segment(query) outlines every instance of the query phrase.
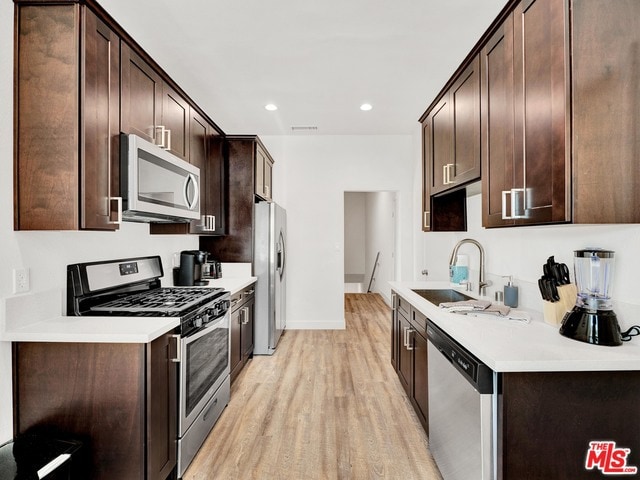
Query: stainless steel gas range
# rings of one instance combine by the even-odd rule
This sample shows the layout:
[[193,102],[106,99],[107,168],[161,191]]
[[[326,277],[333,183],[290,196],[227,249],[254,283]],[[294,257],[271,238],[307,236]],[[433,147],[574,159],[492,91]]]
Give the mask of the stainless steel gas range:
[[180,317],[180,324],[175,333],[176,354],[171,361],[180,362],[178,380],[178,476],[181,477],[229,401],[230,393],[230,293],[219,288],[185,287],[161,287],[160,278],[164,275],[160,256],[144,257],[75,264],[67,267],[67,315],[120,316],[137,316]]

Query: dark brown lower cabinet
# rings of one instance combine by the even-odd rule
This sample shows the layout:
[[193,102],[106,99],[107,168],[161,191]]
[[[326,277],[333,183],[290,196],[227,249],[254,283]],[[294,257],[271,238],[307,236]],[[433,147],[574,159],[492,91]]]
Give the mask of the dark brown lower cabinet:
[[498,421],[499,425],[498,446],[498,477],[505,480],[518,479],[538,480],[563,479],[637,478],[634,474],[617,475],[606,474],[599,468],[585,469],[590,442],[615,442],[617,448],[629,449],[626,465],[640,468],[640,411],[637,406],[640,389],[640,371],[600,371],[596,372],[518,372],[501,374],[501,391],[498,402]]
[[[428,434],[428,399],[427,376],[427,338],[420,332],[424,332],[424,328],[410,322],[402,308],[395,308],[392,316],[394,324],[392,331],[392,343],[396,342],[397,348],[394,365],[401,383],[408,396],[421,423]],[[400,303],[394,299],[395,304],[406,302],[402,298]]]
[[[498,374],[496,451],[497,455],[496,478],[500,480],[522,480],[636,478],[640,473],[640,411],[637,406],[640,389],[640,371],[564,371],[560,372],[502,372]],[[392,363],[415,411],[428,436],[428,395],[426,317],[393,291]],[[591,442],[596,442],[598,450],[591,454],[592,468],[586,468]],[[617,458],[602,452],[606,446],[616,449]],[[590,347],[595,349],[612,347]]]
[[19,342],[13,344],[14,394],[14,434],[38,432],[71,437],[82,441],[89,457],[88,466],[90,479],[133,479],[164,480],[173,476],[177,457],[177,364],[171,360],[175,340],[171,334],[166,334],[147,344],[123,343],[69,343]]
[[231,327],[230,372],[231,382],[233,383],[242,369],[253,355],[254,343],[254,327],[255,285],[251,285],[231,296],[231,308],[230,329]]

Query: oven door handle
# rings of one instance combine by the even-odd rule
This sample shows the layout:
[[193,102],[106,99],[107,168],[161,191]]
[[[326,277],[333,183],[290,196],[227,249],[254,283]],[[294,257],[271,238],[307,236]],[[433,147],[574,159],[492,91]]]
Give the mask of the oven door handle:
[[176,351],[175,357],[171,358],[170,357],[171,362],[178,363],[181,361],[181,336],[178,334],[172,334],[171,336],[175,341],[175,353]]

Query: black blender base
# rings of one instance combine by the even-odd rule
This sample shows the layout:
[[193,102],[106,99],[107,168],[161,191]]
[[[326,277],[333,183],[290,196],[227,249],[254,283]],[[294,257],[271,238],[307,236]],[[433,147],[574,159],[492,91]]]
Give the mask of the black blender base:
[[561,335],[577,340],[597,345],[614,346],[622,345],[620,330],[616,314],[612,311],[600,311],[596,313],[589,312],[579,307],[574,307],[571,311],[565,314],[559,331]]

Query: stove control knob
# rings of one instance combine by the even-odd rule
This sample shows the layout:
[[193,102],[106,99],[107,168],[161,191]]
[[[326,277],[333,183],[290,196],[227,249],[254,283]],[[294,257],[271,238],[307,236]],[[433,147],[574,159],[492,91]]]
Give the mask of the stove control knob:
[[202,322],[205,324],[209,323],[210,320],[208,312],[204,314],[203,314],[202,318]]
[[194,324],[196,328],[200,328],[202,326],[203,322],[202,317],[196,317],[194,320]]

